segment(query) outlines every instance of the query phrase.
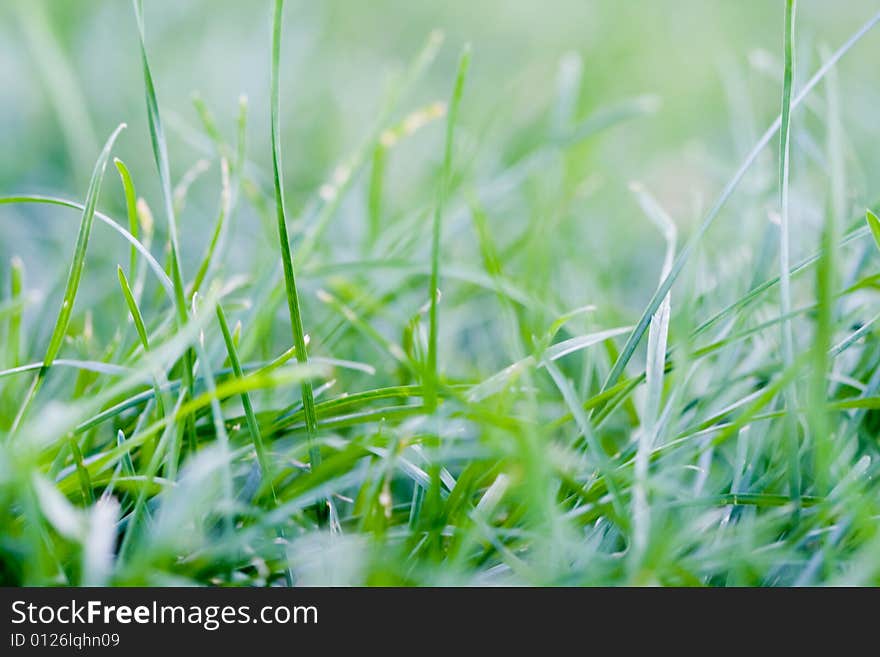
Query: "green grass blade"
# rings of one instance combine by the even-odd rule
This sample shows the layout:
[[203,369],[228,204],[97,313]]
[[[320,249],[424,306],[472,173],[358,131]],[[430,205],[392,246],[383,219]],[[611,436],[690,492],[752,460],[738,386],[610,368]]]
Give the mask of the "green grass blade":
[[99,195],[110,153],[118,135],[127,126],[120,124],[109,137],[95,165],[86,198],[79,230],[76,241],[73,258],[68,275],[61,305],[43,361],[43,365],[28,390],[12,425],[13,434],[20,425],[52,364],[61,348],[68,327],[85,262],[86,253]]
[[[844,217],[846,198],[845,168],[840,118],[839,95],[836,71],[832,71],[826,80],[827,116],[827,146],[830,180],[830,199],[825,212],[825,219],[820,238],[821,255],[816,268],[815,282],[817,303],[816,326],[813,341],[814,364],[809,389],[808,418],[815,451],[813,476],[815,488],[819,494],[826,495],[830,490],[830,486],[834,444],[831,417],[826,409],[828,393],[827,380],[830,368],[829,352],[832,346],[835,315],[835,291],[837,287],[837,245],[839,241],[840,224]],[[827,59],[829,53],[823,53],[823,59]]]
[[619,519],[626,518],[624,502],[613,473],[609,459],[597,437],[571,383],[564,375],[556,364],[549,359],[545,359],[543,363],[563,397],[565,403],[575,420],[578,430],[587,442],[590,453],[594,460],[596,469],[600,472],[612,497],[612,503]]
[[[270,491],[273,509],[278,507],[278,498],[274,482],[274,473],[265,449],[262,432],[251,402],[250,395],[244,390],[240,396],[245,415],[248,428],[255,450],[261,473],[262,485]],[[218,303],[216,311],[227,352],[235,377],[240,380],[244,375],[233,335],[230,331],[223,307]],[[289,587],[293,585],[293,575],[290,568],[285,568],[285,578]],[[277,533],[282,542],[282,558],[286,559],[284,552],[285,531],[279,527]]]
[[[273,483],[272,471],[264,444],[261,430],[248,393],[243,391],[240,396],[247,424],[261,471],[264,484],[270,490],[273,500],[277,501],[277,497]],[[241,379],[244,375],[236,347],[222,306],[218,303],[216,312],[229,359],[235,377]]]
[[168,226],[169,238],[171,246],[171,278],[173,283],[179,321],[186,323],[187,309],[181,267],[178,231],[172,191],[170,169],[167,152],[167,148],[155,90],[146,52],[142,0],[133,0],[138,30],[142,70],[145,84],[145,95],[152,148],[159,175],[162,194]]
[[[783,365],[787,370],[794,363],[794,342],[790,315],[792,306],[790,276],[790,210],[789,206],[790,186],[790,150],[791,100],[794,60],[795,0],[786,0],[784,27],[784,66],[779,156],[780,236],[779,264],[780,268],[780,299],[781,315],[785,318],[780,326]],[[798,499],[801,494],[801,482],[798,449],[799,444],[797,422],[793,414],[798,406],[796,386],[793,382],[784,388],[784,403],[788,411],[783,422],[789,465],[789,483],[792,497]]]
[[878,249],[880,249],[880,218],[869,209],[866,212],[866,222],[870,230],[871,234]]
[[6,338],[6,367],[17,367],[21,362],[22,339],[21,334],[23,306],[24,274],[24,265],[21,259],[13,256],[10,266],[10,302],[14,307],[10,314]]
[[[148,248],[131,233],[110,217],[102,212],[96,211],[93,216],[122,236],[146,261],[173,302],[174,296],[173,284],[163,268],[150,252]],[[81,212],[85,211],[86,206],[77,202],[54,197],[37,195],[0,196],[0,204],[35,203],[53,205],[75,209]]]
[[368,238],[369,244],[375,244],[381,230],[382,210],[382,201],[386,163],[386,148],[381,142],[374,147],[371,163],[371,170],[368,188],[367,204],[368,208],[368,223],[369,229]]
[[93,486],[87,469],[85,466],[83,456],[75,437],[70,437],[68,442],[73,458],[81,489],[83,504],[86,506],[93,504],[95,500]]
[[[124,272],[120,265],[117,270],[119,282],[131,317],[135,325],[136,331],[143,347],[144,351],[148,352],[150,348],[149,341],[142,315]],[[164,416],[164,403],[160,385],[157,379],[154,377],[154,389],[157,408],[160,416]]]
[[[123,184],[129,228],[129,233],[136,239],[138,238],[139,226],[137,215],[137,200],[134,185],[129,171],[125,164],[118,158],[114,158],[114,163],[120,175]],[[134,280],[136,276],[137,252],[136,247],[132,244],[131,249],[129,269],[129,276]]]
[[139,308],[135,300],[126,276],[121,266],[117,268],[118,279],[127,305],[138,335],[145,350],[149,350],[149,342],[144,322]]
[[[132,0],[137,24],[146,102],[152,149],[160,180],[160,184],[168,226],[170,253],[171,278],[174,290],[175,306],[179,325],[185,324],[188,319],[188,312],[180,252],[178,230],[174,205],[174,196],[172,190],[170,168],[165,137],[155,90],[146,52],[142,0]],[[193,352],[189,349],[182,358],[184,383],[189,395],[193,396]],[[194,450],[196,441],[192,419],[188,417],[185,422],[189,448]]]
[[425,396],[426,406],[430,409],[436,408],[437,402],[438,370],[437,358],[438,338],[438,316],[437,312],[443,215],[451,184],[455,126],[471,55],[470,47],[466,46],[461,55],[452,94],[447,120],[444,154],[432,224],[431,261],[431,271],[429,289],[430,302],[429,319],[429,336],[426,371],[424,376]]
[[[274,10],[271,67],[271,133],[276,214],[287,300],[294,345],[298,362],[308,365],[308,357],[300,305],[286,220],[281,153],[279,74],[283,8],[284,0],[276,0]],[[313,387],[310,380],[304,380],[301,387],[301,393],[308,435],[310,459],[313,470],[320,465],[321,456],[316,442],[317,432],[317,421],[315,412]]]
[[[793,62],[795,11],[796,0],[786,0],[785,11],[784,54],[784,68],[779,152],[779,175],[778,180],[780,200],[780,293],[781,313],[786,316],[791,312],[790,255],[790,215],[789,207],[790,185],[789,181],[790,171],[791,92],[793,75]],[[791,322],[787,320],[781,324],[783,360],[787,368],[794,360],[794,349]]]

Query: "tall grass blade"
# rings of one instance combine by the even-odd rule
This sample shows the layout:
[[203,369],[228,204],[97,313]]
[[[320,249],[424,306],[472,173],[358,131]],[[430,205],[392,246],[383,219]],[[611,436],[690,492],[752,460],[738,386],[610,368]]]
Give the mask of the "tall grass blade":
[[432,224],[431,261],[430,288],[429,335],[426,370],[424,375],[425,397],[426,406],[431,412],[437,405],[438,367],[437,360],[438,338],[438,301],[443,215],[451,184],[454,141],[454,132],[465,81],[470,62],[471,54],[470,46],[466,46],[460,58],[448,113],[444,154]]
[[[838,277],[837,246],[840,240],[840,224],[844,218],[846,187],[842,132],[840,118],[839,95],[836,71],[831,71],[826,80],[827,116],[827,147],[830,178],[829,200],[825,213],[825,219],[820,238],[821,255],[816,268],[815,280],[817,305],[816,326],[813,342],[814,363],[810,385],[809,410],[808,415],[815,452],[813,477],[816,490],[821,495],[827,495],[830,489],[831,471],[834,456],[831,417],[826,409],[828,390],[827,378],[830,370],[830,359],[828,353],[832,346],[835,317],[835,295]],[[824,51],[822,59],[827,59],[830,53]]]
[[[794,343],[790,315],[792,306],[790,276],[790,157],[791,101],[794,62],[795,0],[786,0],[784,27],[784,65],[780,141],[779,160],[780,228],[780,300],[781,314],[785,318],[781,324],[781,340],[783,365],[786,369],[791,367],[794,361]],[[789,481],[792,497],[798,499],[801,493],[800,471],[798,449],[798,429],[794,412],[798,405],[795,383],[785,388],[784,401],[788,411],[783,424],[789,461]]]
[[[157,99],[146,51],[142,0],[132,0],[137,24],[141,59],[145,88],[145,94],[152,149],[160,180],[160,184],[168,226],[170,249],[171,278],[173,285],[178,324],[182,325],[187,322],[188,314],[180,251],[178,232],[167,147]],[[190,396],[193,396],[193,352],[189,349],[182,358],[184,384]],[[195,449],[196,440],[192,418],[185,420],[188,441],[190,449]]]
[[[271,109],[270,113],[273,174],[276,208],[276,215],[287,302],[296,357],[297,361],[305,365],[309,363],[302,317],[287,226],[283,182],[281,151],[280,118],[280,97],[279,88],[281,36],[284,0],[275,0],[272,39],[270,97]],[[311,469],[314,474],[321,462],[321,453],[317,441],[318,427],[315,409],[313,384],[310,379],[304,379],[301,384],[301,396],[303,405]],[[326,521],[327,511],[324,505],[319,505],[317,511],[320,522]]]

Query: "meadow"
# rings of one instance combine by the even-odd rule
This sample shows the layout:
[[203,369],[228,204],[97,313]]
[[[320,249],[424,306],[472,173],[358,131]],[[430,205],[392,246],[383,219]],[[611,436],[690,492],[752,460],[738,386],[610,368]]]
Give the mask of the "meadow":
[[872,2],[605,2],[361,3],[8,0],[0,15],[0,585],[778,586],[880,584],[880,492],[877,482],[880,422],[880,149],[876,138],[880,9]]

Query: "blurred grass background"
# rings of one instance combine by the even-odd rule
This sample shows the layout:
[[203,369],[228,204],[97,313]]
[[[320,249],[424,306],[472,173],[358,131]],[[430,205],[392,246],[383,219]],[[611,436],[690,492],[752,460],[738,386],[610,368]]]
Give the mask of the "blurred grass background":
[[[756,0],[738,2],[480,1],[431,3],[379,0],[372,2],[291,2],[286,17],[283,132],[291,208],[297,211],[367,135],[392,76],[405,68],[433,28],[444,30],[448,41],[406,108],[446,98],[460,44],[470,40],[476,53],[461,123],[478,159],[488,167],[510,158],[536,138],[553,97],[560,60],[571,52],[582,56],[583,80],[575,111],[578,117],[626,97],[653,93],[663,102],[656,114],[621,126],[574,151],[572,172],[586,191],[571,210],[590,237],[581,244],[597,266],[587,273],[599,289],[636,283],[646,262],[654,272],[662,252],[659,237],[646,227],[625,187],[632,178],[646,182],[685,231],[778,110],[782,10],[778,3]],[[82,199],[99,138],[123,120],[131,126],[117,148],[148,200],[158,198],[151,162],[134,23],[129,4],[118,0],[5,0],[0,7],[0,182],[1,191],[51,192]],[[160,102],[171,128],[169,137],[174,180],[202,156],[183,127],[198,124],[190,99],[198,91],[229,134],[241,92],[250,98],[250,159],[268,172],[268,86],[269,16],[262,4],[217,0],[152,0],[147,3],[148,43]],[[871,37],[840,65],[847,139],[854,147],[851,200],[865,202],[865,184],[880,173],[880,149],[870,147],[880,93],[875,83],[880,40]],[[800,5],[798,81],[816,69],[820,44],[836,46],[864,20],[876,3],[852,0],[845,5],[807,0]],[[442,126],[439,121],[402,146],[389,168],[389,204],[400,210],[423,196],[439,157]],[[76,230],[74,220],[45,222],[46,209],[3,207],[0,213],[27,212],[32,221],[4,221],[0,258],[63,252]],[[213,218],[215,181],[194,186],[182,227],[185,244],[198,245]],[[355,193],[333,225],[362,220],[356,206],[363,196]],[[102,196],[110,208],[121,208],[122,191],[113,185]],[[737,226],[725,220],[712,233],[722,243]],[[637,309],[651,290],[647,287],[633,296],[622,294]],[[44,283],[58,279],[52,268],[56,260],[45,259]],[[240,227],[256,220],[244,207],[237,220]]]

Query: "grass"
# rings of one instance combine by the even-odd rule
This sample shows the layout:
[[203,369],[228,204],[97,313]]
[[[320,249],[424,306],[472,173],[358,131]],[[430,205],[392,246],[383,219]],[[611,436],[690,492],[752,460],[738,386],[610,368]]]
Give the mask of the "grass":
[[429,331],[427,359],[424,380],[426,406],[429,411],[435,410],[437,405],[437,388],[439,380],[437,356],[438,340],[438,305],[440,290],[439,286],[442,230],[442,220],[451,181],[454,138],[454,131],[470,59],[470,49],[467,45],[460,59],[448,115],[443,161],[435,206],[433,214],[431,249],[431,271],[429,292]]
[[[794,342],[790,314],[792,309],[790,275],[790,172],[791,98],[794,64],[795,0],[787,0],[785,7],[784,34],[784,65],[782,103],[780,118],[780,171],[779,176],[780,208],[780,312],[784,318],[781,324],[781,345],[783,366],[787,369],[792,367],[794,360]],[[790,463],[789,467],[790,493],[793,499],[800,500],[801,490],[800,460],[798,454],[798,429],[796,416],[790,412],[785,414],[785,433]],[[793,383],[787,386],[783,402],[791,409],[798,407],[796,390]]]
[[101,186],[112,147],[120,132],[126,127],[123,123],[109,137],[97,162],[90,182],[70,269],[58,314],[41,367],[24,396],[22,403],[12,423],[11,434],[15,433],[26,414],[48,371],[58,355],[68,328],[85,263],[86,254]]
[[[489,91],[478,86],[481,46],[463,48],[455,71],[436,31],[391,80],[363,139],[306,199],[290,170],[301,172],[312,154],[285,134],[281,99],[298,96],[283,73],[290,61],[283,0],[266,9],[267,108],[241,97],[229,131],[200,94],[192,99],[197,127],[185,127],[160,104],[147,56],[146,19],[138,0],[133,3],[151,154],[113,160],[120,178],[104,179],[121,126],[100,152],[83,202],[34,192],[0,196],[2,218],[80,216],[78,237],[66,251],[68,276],[44,295],[25,273],[41,266],[27,249],[9,262],[0,310],[0,583],[13,585],[344,584],[391,585],[863,585],[880,583],[878,478],[880,229],[874,188],[863,199],[851,190],[860,146],[848,137],[847,91],[855,84],[837,65],[880,20],[876,14],[835,50],[820,45],[816,72],[800,86],[793,65],[811,61],[792,0],[784,2],[774,105],[782,97],[781,110],[697,222],[672,204],[660,184],[633,182],[613,196],[612,215],[626,230],[605,232],[592,220],[590,186],[609,183],[582,176],[583,152],[659,111],[651,96],[610,101],[585,114],[578,105],[586,68],[574,54],[565,58],[540,119],[499,144],[472,110]],[[603,282],[602,252],[618,253],[613,240],[650,245],[638,267],[614,264],[623,285]],[[420,95],[425,75],[436,67],[449,77],[449,99]],[[63,126],[69,148],[87,148],[73,131],[78,115]],[[424,176],[405,177],[413,157],[428,162]],[[778,209],[779,225],[761,219],[757,229],[750,215]],[[268,118],[268,140],[252,138],[260,117]],[[725,239],[710,227],[740,223]],[[50,67],[63,51],[53,49],[40,66]],[[163,211],[153,223],[152,193]],[[83,95],[64,87],[54,99]]]
[[[281,154],[281,140],[279,124],[280,104],[279,75],[283,9],[283,0],[276,0],[273,19],[272,42],[271,111],[273,179],[274,183],[277,224],[287,303],[296,358],[300,363],[309,364],[305,336],[288,230],[285,206]],[[317,444],[318,424],[315,410],[314,393],[311,379],[305,378],[301,385],[301,396],[311,469],[315,469],[321,464],[321,452]],[[322,507],[316,512],[323,521],[327,511]]]

